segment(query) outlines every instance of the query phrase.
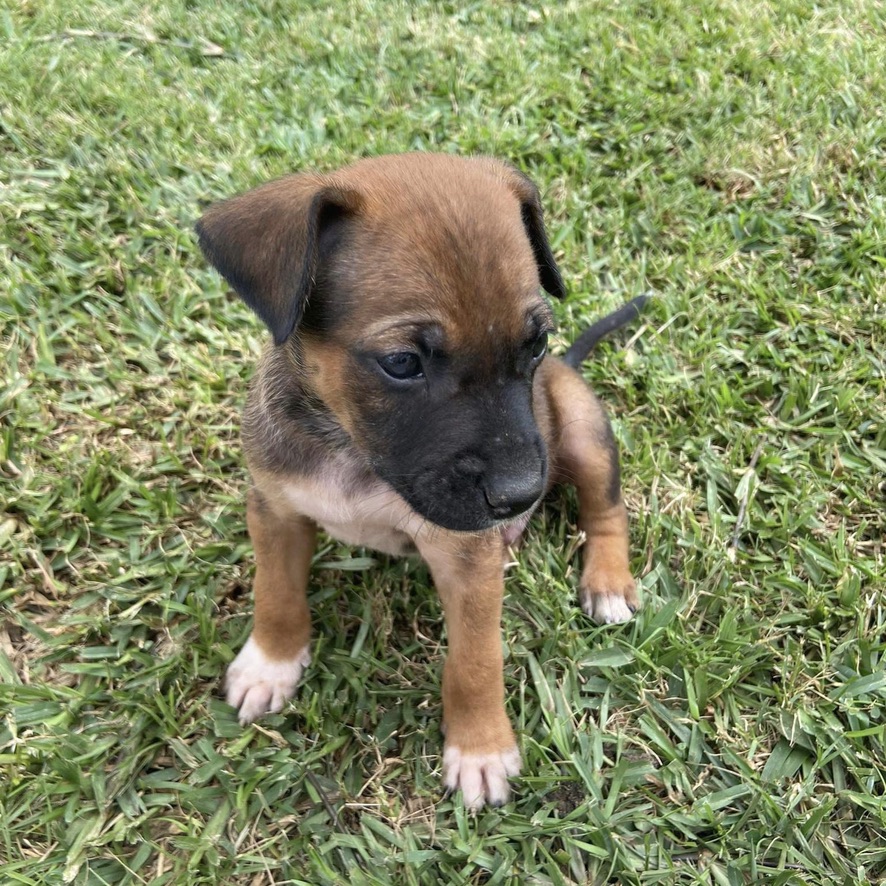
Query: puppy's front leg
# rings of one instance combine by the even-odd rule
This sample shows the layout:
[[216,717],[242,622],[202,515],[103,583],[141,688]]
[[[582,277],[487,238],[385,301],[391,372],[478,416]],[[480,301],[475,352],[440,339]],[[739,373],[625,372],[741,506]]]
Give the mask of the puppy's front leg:
[[239,710],[240,723],[246,724],[269,712],[279,712],[293,695],[304,670],[310,661],[309,641],[311,629],[307,593],[308,574],[315,545],[316,528],[313,522],[299,515],[278,515],[257,489],[253,488],[249,494],[247,506],[247,523],[256,558],[256,573],[254,582],[255,616],[253,632],[241,651],[229,667],[225,678],[227,702]]
[[580,587],[581,604],[588,615],[599,623],[617,623],[629,620],[639,606],[635,583],[630,571],[628,540],[628,516],[621,494],[618,450],[609,422],[600,404],[577,372],[555,360],[546,361],[546,380],[557,419],[554,443],[551,447],[557,481],[570,482],[576,486],[579,499],[579,525],[587,537]]
[[430,568],[443,604],[449,645],[443,676],[443,722],[445,733],[443,765],[444,784],[448,790],[461,789],[466,807],[477,809],[485,803],[499,805],[507,801],[509,794],[508,777],[519,773],[520,759],[513,731],[504,708],[504,696],[501,621],[503,590],[503,549],[500,534],[469,539],[444,533],[429,542],[419,541],[419,550]]

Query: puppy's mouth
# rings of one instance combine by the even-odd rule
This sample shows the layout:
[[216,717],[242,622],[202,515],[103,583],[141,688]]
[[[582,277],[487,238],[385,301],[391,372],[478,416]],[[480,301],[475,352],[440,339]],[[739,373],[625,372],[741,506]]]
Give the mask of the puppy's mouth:
[[519,537],[534,510],[543,496],[546,487],[547,467],[544,459],[532,472],[488,474],[477,477],[466,477],[455,472],[423,471],[410,482],[403,482],[403,478],[384,477],[413,509],[432,524],[451,531],[474,532],[497,530],[508,536]]
[[503,523],[497,527],[501,534],[505,547],[509,547],[517,543],[525,530],[538,503],[530,508],[518,517]]

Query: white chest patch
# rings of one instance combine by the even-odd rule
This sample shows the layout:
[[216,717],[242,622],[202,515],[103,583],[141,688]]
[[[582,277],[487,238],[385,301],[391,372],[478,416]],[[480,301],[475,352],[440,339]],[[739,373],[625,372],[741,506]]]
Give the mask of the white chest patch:
[[384,481],[376,479],[367,482],[364,475],[346,457],[332,462],[319,476],[289,480],[282,485],[283,496],[294,510],[312,519],[330,535],[344,543],[372,548],[388,554],[401,555],[414,551],[413,540],[426,522]]

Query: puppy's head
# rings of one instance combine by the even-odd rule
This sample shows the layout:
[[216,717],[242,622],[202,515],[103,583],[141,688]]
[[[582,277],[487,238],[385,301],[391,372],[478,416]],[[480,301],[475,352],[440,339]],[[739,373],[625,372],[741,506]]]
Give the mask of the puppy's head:
[[532,379],[545,353],[552,317],[539,288],[561,298],[565,290],[545,234],[538,192],[531,182],[511,167],[489,159],[461,159],[445,155],[415,154],[365,160],[331,175],[300,174],[275,181],[211,208],[197,225],[200,243],[209,260],[268,326],[277,345],[295,349],[307,381],[378,474],[432,523],[454,530],[482,530],[520,515],[544,493],[548,457],[533,414]]

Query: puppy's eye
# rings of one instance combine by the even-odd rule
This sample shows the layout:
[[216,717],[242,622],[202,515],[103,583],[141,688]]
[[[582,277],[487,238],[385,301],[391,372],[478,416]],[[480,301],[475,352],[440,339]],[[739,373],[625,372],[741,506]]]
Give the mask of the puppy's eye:
[[378,359],[378,363],[387,375],[396,380],[409,380],[423,377],[422,363],[419,356],[412,352],[398,352],[396,353],[388,354]]
[[548,341],[548,333],[543,331],[531,345],[531,354],[533,362],[536,363],[540,362],[546,353]]

